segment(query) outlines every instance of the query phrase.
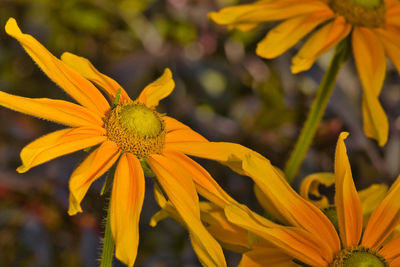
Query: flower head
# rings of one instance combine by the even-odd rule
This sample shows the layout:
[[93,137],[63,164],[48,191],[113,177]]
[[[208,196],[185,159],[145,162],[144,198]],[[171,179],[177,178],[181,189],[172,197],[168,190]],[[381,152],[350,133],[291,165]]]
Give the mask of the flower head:
[[[82,211],[81,202],[92,183],[115,164],[115,173],[113,182],[110,213],[112,234],[116,245],[116,257],[131,267],[135,262],[139,238],[138,225],[145,192],[145,178],[141,163],[149,165],[168,198],[188,227],[191,235],[195,241],[194,248],[203,264],[207,266],[226,266],[221,248],[200,221],[200,211],[197,191],[223,206],[231,199],[202,167],[172,145],[190,142],[204,144],[210,142],[187,126],[172,118],[158,113],[155,109],[159,102],[173,91],[174,87],[171,71],[167,68],[159,79],[145,87],[136,100],[132,100],[117,82],[101,73],[86,59],[69,53],[64,53],[60,60],[55,57],[30,35],[22,33],[14,19],[10,18],[6,25],[6,32],[19,41],[28,53],[44,72],[51,79],[80,104],[44,98],[32,99],[12,95],[4,92],[0,92],[0,105],[21,112],[68,126],[69,128],[53,132],[38,139],[27,145],[21,152],[22,165],[17,169],[21,174],[33,167],[63,155],[87,148],[97,146],[76,169],[71,176],[69,184],[70,192],[69,214],[73,215]],[[107,100],[95,85],[99,87],[108,98]]]
[[[335,164],[335,177],[336,181],[335,200],[335,208],[330,217],[327,213],[324,221],[315,222],[313,227],[307,229],[305,223],[289,223],[295,227],[278,225],[254,213],[245,207],[238,205],[232,205],[225,208],[225,215],[229,221],[251,232],[263,240],[270,242],[263,249],[268,250],[271,244],[293,258],[293,262],[303,263],[313,266],[333,266],[337,267],[356,266],[397,266],[400,262],[400,238],[389,238],[400,221],[400,207],[399,203],[400,187],[400,175],[380,203],[376,207],[363,224],[363,211],[360,197],[355,188],[344,142],[348,134],[343,132],[339,138],[336,149]],[[315,216],[312,212],[303,210],[297,213],[302,213],[304,217],[296,216],[299,220],[308,221],[309,225],[313,223],[311,219]],[[266,260],[260,252],[252,251],[252,260],[261,266]],[[329,229],[326,236],[318,235],[319,229]],[[331,217],[336,217],[338,226],[338,233],[334,228],[334,220],[330,221]],[[281,191],[277,198],[284,198],[291,194]],[[302,200],[293,203],[294,207],[307,200]]]
[[241,30],[249,30],[264,22],[284,20],[280,24],[268,32],[265,38],[258,44],[256,52],[259,56],[266,58],[276,58],[292,47],[308,34],[311,34],[292,61],[292,72],[297,73],[309,69],[318,57],[332,48],[347,36],[351,36],[352,46],[356,65],[364,93],[362,100],[362,110],[364,121],[364,130],[366,135],[377,140],[381,146],[386,143],[388,134],[388,123],[386,115],[378,99],[384,81],[386,70],[386,55],[390,58],[399,73],[400,71],[400,58],[398,53],[400,45],[400,22],[398,18],[400,13],[400,2],[396,0],[306,0],[302,1],[290,0],[261,0],[254,3],[224,8],[218,12],[210,12],[210,18],[217,23]]

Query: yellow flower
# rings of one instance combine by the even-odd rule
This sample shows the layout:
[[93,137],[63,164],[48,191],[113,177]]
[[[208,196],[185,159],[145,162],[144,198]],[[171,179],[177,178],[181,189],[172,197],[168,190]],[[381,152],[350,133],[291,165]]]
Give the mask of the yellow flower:
[[388,134],[388,123],[386,115],[378,99],[384,81],[386,70],[386,56],[389,57],[396,69],[400,72],[400,2],[396,0],[262,0],[255,3],[224,8],[218,12],[211,12],[209,17],[217,23],[241,30],[249,30],[264,22],[285,20],[272,29],[258,45],[256,52],[259,56],[266,58],[274,58],[279,56],[297,43],[304,37],[312,33],[292,61],[292,72],[297,73],[309,69],[318,57],[336,45],[347,36],[351,35],[352,45],[355,62],[364,92],[362,100],[362,110],[364,121],[364,130],[367,136],[376,139],[382,147],[386,142]]
[[[116,81],[100,73],[87,59],[65,52],[60,60],[55,57],[30,35],[22,33],[14,19],[10,18],[5,26],[7,34],[18,40],[47,76],[77,101],[80,105],[70,102],[45,98],[31,99],[0,92],[0,105],[14,110],[62,124],[70,127],[44,136],[27,145],[21,152],[22,165],[17,169],[21,174],[33,167],[60,156],[90,147],[98,146],[74,171],[69,181],[70,195],[70,204],[68,214],[73,215],[82,211],[80,204],[91,184],[115,164],[116,168],[113,182],[111,204],[111,228],[116,246],[116,257],[131,267],[135,261],[139,239],[138,225],[145,192],[144,174],[141,163],[148,163],[170,201],[188,227],[190,233],[194,240],[194,248],[204,266],[226,266],[221,247],[201,223],[199,203],[197,192],[218,203],[228,203],[230,198],[226,194],[203,168],[172,145],[190,142],[201,144],[209,143],[206,139],[185,125],[170,117],[159,114],[155,109],[161,99],[165,98],[173,91],[174,83],[170,70],[166,69],[163,75],[144,89],[136,100],[131,100],[125,91]],[[114,105],[113,107],[92,83],[96,84]]]
[[[400,221],[400,175],[380,203],[374,210],[363,228],[363,218],[362,205],[354,184],[344,141],[349,133],[342,133],[339,138],[336,149],[335,168],[336,189],[335,194],[335,203],[338,226],[338,234],[329,220],[314,222],[315,213],[307,211],[300,211],[302,201],[295,201],[291,204],[304,216],[298,218],[304,222],[296,227],[291,227],[274,224],[270,221],[254,213],[244,206],[230,205],[225,208],[225,215],[230,222],[250,231],[259,237],[271,243],[277,248],[282,249],[286,254],[291,256],[294,262],[299,262],[313,266],[400,266],[400,238],[388,239],[388,238]],[[256,264],[242,266],[263,266],[266,261],[264,256],[253,251],[252,261]],[[292,194],[290,192],[278,191],[277,199],[286,198]],[[329,229],[326,236],[319,235],[320,229]],[[305,221],[309,225],[313,224],[313,228],[305,228]],[[268,245],[264,248],[268,251]]]

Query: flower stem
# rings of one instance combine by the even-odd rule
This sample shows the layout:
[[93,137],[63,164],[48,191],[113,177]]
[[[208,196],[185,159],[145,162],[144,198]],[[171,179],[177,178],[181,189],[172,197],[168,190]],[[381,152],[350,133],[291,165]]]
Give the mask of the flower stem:
[[346,61],[350,54],[350,45],[347,38],[340,43],[336,47],[334,55],[319,87],[310,111],[307,116],[307,118],[300,135],[285,167],[284,172],[289,183],[292,183],[307,152],[311,144],[317,129],[324,113],[329,100],[334,88],[339,71],[341,67]]
[[107,216],[106,221],[105,232],[103,241],[103,245],[101,257],[100,262],[100,267],[111,267],[114,254],[114,242],[113,237],[111,231],[110,219],[111,199],[110,199],[107,211]]

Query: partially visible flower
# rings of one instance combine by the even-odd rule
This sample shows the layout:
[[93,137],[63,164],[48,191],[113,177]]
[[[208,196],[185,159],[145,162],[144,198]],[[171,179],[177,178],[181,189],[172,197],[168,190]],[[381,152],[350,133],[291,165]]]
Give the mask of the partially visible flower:
[[388,134],[388,120],[378,98],[383,85],[386,72],[386,57],[387,55],[400,73],[400,2],[395,0],[261,0],[253,3],[224,8],[218,12],[211,12],[209,15],[212,20],[219,24],[245,31],[258,27],[259,23],[284,20],[279,25],[272,29],[262,41],[258,44],[256,52],[259,56],[270,59],[279,56],[292,47],[309,34],[310,36],[292,61],[292,72],[297,73],[309,69],[318,57],[335,46],[347,36],[351,35],[354,58],[364,92],[362,100],[362,110],[364,121],[364,131],[367,136],[376,139],[381,146],[386,143]]
[[[363,220],[362,205],[354,184],[344,141],[348,134],[343,132],[339,138],[336,149],[335,164],[335,204],[338,227],[338,235],[334,241],[329,237],[317,236],[311,231],[307,231],[302,227],[293,227],[272,225],[270,221],[254,213],[244,206],[236,205],[226,206],[225,211],[227,219],[231,222],[251,232],[261,238],[267,240],[282,250],[300,265],[344,267],[349,266],[400,266],[400,238],[387,240],[400,221],[400,175],[382,200],[369,217],[363,229]],[[314,226],[320,228],[333,227],[332,221],[326,220],[318,223]],[[257,258],[253,258],[260,266],[266,259],[260,254]],[[311,221],[314,214],[310,214],[309,218]],[[340,238],[340,243],[336,241]]]
[[[53,132],[38,139],[27,145],[21,152],[22,165],[16,170],[22,174],[33,167],[63,155],[87,148],[97,146],[72,174],[69,184],[70,192],[69,215],[83,211],[80,204],[91,184],[115,164],[115,173],[113,182],[111,202],[111,228],[116,247],[116,257],[131,267],[135,263],[139,238],[138,224],[145,193],[145,179],[142,164],[149,164],[164,192],[187,226],[193,241],[194,248],[204,266],[226,266],[222,248],[201,223],[198,192],[210,200],[223,205],[230,202],[230,198],[201,166],[173,146],[193,142],[197,144],[213,144],[187,126],[168,116],[161,115],[155,109],[159,102],[173,91],[175,85],[170,70],[166,69],[159,79],[145,87],[136,100],[132,100],[117,82],[101,73],[86,59],[67,53],[62,54],[62,61],[55,57],[30,35],[22,33],[14,19],[10,18],[6,25],[6,33],[17,39],[46,75],[77,101],[80,105],[70,102],[45,98],[31,99],[0,92],[0,105],[21,112],[68,126],[69,128]],[[109,102],[92,83],[96,84],[108,98]]]

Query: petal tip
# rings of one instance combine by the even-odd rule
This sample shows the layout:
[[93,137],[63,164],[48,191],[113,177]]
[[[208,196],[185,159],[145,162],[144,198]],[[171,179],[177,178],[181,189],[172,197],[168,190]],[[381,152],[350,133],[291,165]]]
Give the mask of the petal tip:
[[19,166],[16,170],[17,172],[21,174],[26,172],[30,169],[26,166],[24,165]]
[[21,32],[16,21],[13,17],[10,17],[6,23],[5,28],[5,30],[8,35],[18,34],[22,33]]

